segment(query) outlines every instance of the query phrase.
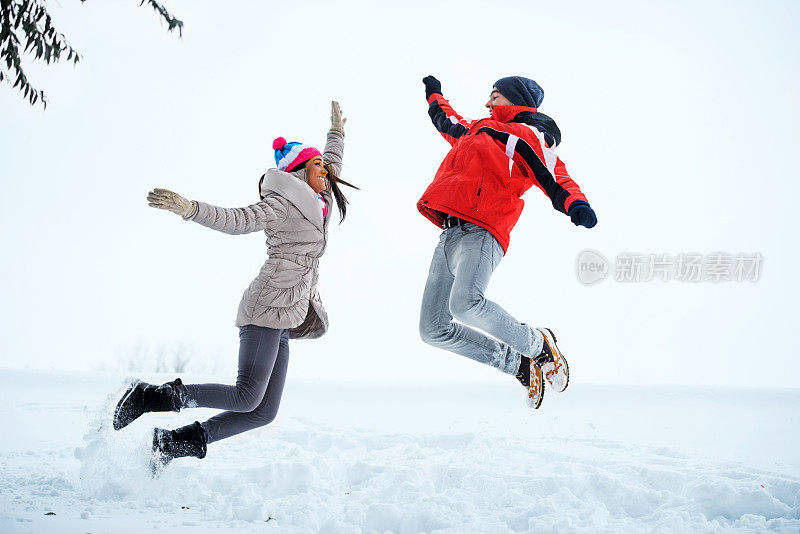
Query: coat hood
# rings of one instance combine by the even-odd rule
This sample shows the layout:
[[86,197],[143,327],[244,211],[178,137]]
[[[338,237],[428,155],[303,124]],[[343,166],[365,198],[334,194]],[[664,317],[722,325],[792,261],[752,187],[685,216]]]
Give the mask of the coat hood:
[[545,139],[550,147],[559,145],[561,141],[561,133],[555,121],[550,117],[540,112],[535,108],[514,105],[512,106],[493,106],[492,111],[491,118],[501,122],[513,122],[526,124],[535,128],[545,134]]
[[261,193],[262,198],[272,191],[289,201],[301,212],[304,217],[322,231],[324,224],[323,216],[316,194],[310,186],[292,173],[281,171],[276,168],[272,168],[267,171],[267,175],[262,184]]
[[545,135],[545,139],[549,147],[558,146],[561,141],[561,132],[555,121],[547,115],[537,111],[523,111],[516,115],[511,121],[526,124],[534,127],[540,131]]

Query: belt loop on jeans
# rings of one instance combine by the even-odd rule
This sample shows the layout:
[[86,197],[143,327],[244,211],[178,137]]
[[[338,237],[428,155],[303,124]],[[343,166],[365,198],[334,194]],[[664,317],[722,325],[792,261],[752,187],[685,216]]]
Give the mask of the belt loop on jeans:
[[445,230],[451,228],[455,226],[461,226],[464,222],[469,222],[454,216],[447,215],[443,220],[442,227]]

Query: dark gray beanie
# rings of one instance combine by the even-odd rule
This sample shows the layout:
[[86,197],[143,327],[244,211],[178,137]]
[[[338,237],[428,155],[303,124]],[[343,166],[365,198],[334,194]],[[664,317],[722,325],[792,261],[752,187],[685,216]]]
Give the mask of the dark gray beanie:
[[517,76],[512,76],[499,79],[494,85],[500,93],[515,105],[537,108],[539,107],[544,97],[543,89],[533,80],[528,78]]

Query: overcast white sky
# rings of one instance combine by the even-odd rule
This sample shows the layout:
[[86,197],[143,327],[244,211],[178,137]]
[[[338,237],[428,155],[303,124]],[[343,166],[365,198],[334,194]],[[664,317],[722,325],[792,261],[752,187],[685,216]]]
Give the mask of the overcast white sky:
[[[344,178],[364,188],[349,194],[352,204],[347,223],[334,227],[321,268],[321,292],[332,321],[330,333],[320,340],[292,342],[291,372],[294,377],[363,381],[513,380],[491,369],[422,344],[416,330],[421,293],[439,232],[414,207],[449,147],[429,122],[421,78],[432,72],[442,81],[444,94],[463,116],[480,117],[493,81],[508,74],[532,77],[545,89],[542,111],[556,119],[564,134],[559,154],[599,215],[596,229],[575,228],[536,188],[530,190],[509,251],[494,276],[487,294],[522,321],[553,327],[570,362],[574,381],[800,387],[800,343],[796,334],[799,256],[796,237],[800,133],[800,5],[796,2],[399,2],[164,2],[185,24],[184,38],[169,34],[153,12],[134,1],[47,4],[58,27],[85,57],[78,66],[45,67],[26,61],[29,77],[50,97],[47,111],[30,107],[9,87],[0,87],[0,367],[82,369],[113,368],[141,347],[170,350],[182,344],[224,380],[232,380],[239,338],[234,323],[239,298],[265,259],[264,235],[226,236],[147,207],[144,196],[151,187],[166,187],[191,198],[231,208],[256,202],[258,177],[274,163],[271,140],[279,135],[321,146],[328,126],[330,99],[339,100],[348,119]],[[603,282],[591,287],[580,284],[575,275],[576,256],[588,247],[612,259],[619,253],[762,253],[765,263],[758,283]]]

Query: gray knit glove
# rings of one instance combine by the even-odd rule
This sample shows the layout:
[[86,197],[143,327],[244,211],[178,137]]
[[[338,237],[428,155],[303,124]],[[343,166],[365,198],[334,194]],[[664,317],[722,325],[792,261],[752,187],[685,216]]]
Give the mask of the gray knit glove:
[[342,117],[342,112],[339,103],[335,101],[332,101],[331,106],[331,126],[330,130],[339,132],[344,134],[344,127],[347,119]]
[[147,194],[148,206],[160,209],[168,210],[179,215],[185,219],[193,217],[197,213],[198,206],[196,201],[190,201],[174,192],[164,189],[157,188]]

